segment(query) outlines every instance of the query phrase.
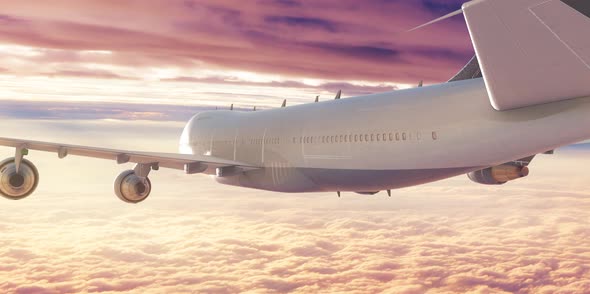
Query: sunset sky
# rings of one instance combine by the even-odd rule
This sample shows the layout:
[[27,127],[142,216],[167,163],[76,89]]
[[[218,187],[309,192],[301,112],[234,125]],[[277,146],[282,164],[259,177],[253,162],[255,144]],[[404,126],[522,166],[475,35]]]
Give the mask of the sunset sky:
[[[291,195],[220,186],[210,177],[163,170],[151,174],[154,189],[149,199],[138,205],[124,204],[113,195],[112,181],[126,166],[103,160],[69,157],[60,161],[55,154],[32,152],[29,157],[40,169],[41,181],[37,192],[23,201],[0,200],[0,293],[57,293],[134,291],[138,293],[281,293],[285,292],[422,293],[590,293],[590,173],[590,149],[584,146],[559,149],[556,155],[535,157],[529,177],[501,187],[480,186],[463,176],[431,184],[394,191],[391,199],[382,193],[371,197],[344,193],[342,199],[331,193]],[[290,105],[310,102],[319,94],[321,99],[331,99],[340,88],[344,97],[414,87],[422,79],[428,84],[448,81],[474,54],[462,16],[410,33],[409,29],[460,8],[462,1],[304,0],[80,0],[6,0],[0,4],[0,137],[13,137],[125,149],[174,152],[185,121],[196,112],[234,104],[241,109],[278,107],[286,97]],[[0,148],[3,157],[13,156],[14,149]]]
[[141,104],[129,117],[154,119],[158,115],[145,104],[165,105],[164,111],[174,111],[178,105],[196,107],[228,107],[232,102],[238,107],[274,107],[286,97],[291,104],[310,102],[317,95],[329,100],[341,88],[345,97],[414,86],[421,80],[429,83],[446,81],[474,55],[462,16],[407,34],[409,29],[458,8],[463,1],[368,1],[346,0],[300,1],[291,0],[223,1],[156,0],[144,1],[91,0],[79,1],[58,0],[46,1],[19,0],[3,2],[0,7],[0,99],[16,100],[19,108],[30,101],[58,102],[60,109],[51,115],[68,117],[79,106],[84,108],[103,107],[111,103],[126,103]]

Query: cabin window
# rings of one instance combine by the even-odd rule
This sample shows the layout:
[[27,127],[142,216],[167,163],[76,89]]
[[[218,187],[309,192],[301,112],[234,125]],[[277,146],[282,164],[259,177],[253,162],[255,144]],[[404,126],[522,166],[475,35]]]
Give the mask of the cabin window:
[[380,142],[381,134],[377,134],[376,137],[377,142]]
[[402,139],[405,141],[407,138],[405,131],[403,134],[402,132]]
[[433,140],[437,140],[438,138],[437,132],[432,132],[432,138]]
[[344,135],[344,142],[347,143],[348,141],[348,136],[346,135]]
[[344,140],[343,139],[343,135],[340,135],[339,142],[343,142]]
[[365,139],[365,142],[369,142],[369,135],[367,134],[364,135]]
[[358,134],[355,134],[354,137],[354,142],[358,142]]
[[361,135],[363,134],[359,135],[359,142],[363,142],[363,135]]
[[400,134],[398,133],[395,134],[396,140],[397,141],[401,140],[400,139]]
[[393,141],[394,138],[392,133],[389,133],[389,141]]
[[417,132],[417,140],[421,140],[422,136],[421,132]]

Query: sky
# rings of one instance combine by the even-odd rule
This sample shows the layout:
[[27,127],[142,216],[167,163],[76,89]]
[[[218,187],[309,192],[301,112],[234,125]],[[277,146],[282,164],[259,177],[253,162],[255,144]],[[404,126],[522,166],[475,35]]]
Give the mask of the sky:
[[60,0],[42,1],[3,1],[0,10],[0,99],[18,101],[22,103],[34,101],[68,102],[71,109],[83,102],[151,104],[211,107],[228,107],[232,102],[239,108],[274,107],[287,97],[291,104],[307,103],[318,95],[325,99],[332,98],[340,88],[345,96],[354,96],[416,86],[421,79],[427,84],[445,81],[455,74],[474,54],[463,19],[459,16],[424,29],[408,33],[411,28],[459,8],[463,1],[425,0],[421,1],[351,0],[300,1],[296,0],[216,1],[162,0],[139,1],[94,0],[74,1]]
[[[590,198],[586,191],[590,176],[585,171],[590,162],[589,149],[568,147],[534,159],[529,177],[498,187],[477,185],[463,176],[435,183],[393,191],[392,197],[349,194],[282,194],[217,185],[211,177],[164,170],[152,173],[153,194],[140,205],[124,204],[112,194],[113,179],[129,166],[103,160],[71,157],[59,161],[56,155],[33,152],[28,156],[40,169],[41,181],[36,193],[21,201],[0,200],[0,293],[136,292],[141,293],[281,293],[340,292],[363,293],[590,293]],[[239,109],[278,107],[286,97],[289,105],[312,102],[317,94],[322,99],[331,99],[340,88],[344,97],[415,87],[421,79],[427,84],[444,82],[456,73],[474,54],[461,16],[411,33],[406,30],[458,9],[463,1],[315,0],[215,0],[154,0],[4,1],[0,5],[0,136],[149,151],[176,152],[179,137],[186,120],[199,111],[228,107],[233,103]],[[11,157],[13,149],[0,148],[0,155]]]

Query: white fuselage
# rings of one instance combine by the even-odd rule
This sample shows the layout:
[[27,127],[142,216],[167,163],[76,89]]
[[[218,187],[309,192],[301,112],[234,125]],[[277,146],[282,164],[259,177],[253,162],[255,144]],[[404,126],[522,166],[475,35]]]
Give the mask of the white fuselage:
[[483,80],[474,79],[426,87],[255,112],[215,111],[199,113],[190,120],[185,129],[180,144],[181,152],[213,156],[265,167],[231,177],[217,178],[220,183],[267,190],[290,192],[341,191],[370,192],[405,187],[439,180],[526,157],[590,138],[590,98],[581,98],[506,111],[497,111],[492,108]]

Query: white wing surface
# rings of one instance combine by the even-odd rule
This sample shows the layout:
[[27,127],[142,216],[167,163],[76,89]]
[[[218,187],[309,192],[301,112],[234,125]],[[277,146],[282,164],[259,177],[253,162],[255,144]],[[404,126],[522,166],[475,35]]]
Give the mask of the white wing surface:
[[257,169],[258,167],[235,161],[222,159],[210,156],[167,153],[157,153],[134,151],[101,148],[63,144],[7,138],[0,138],[0,146],[20,148],[30,150],[36,150],[56,153],[61,158],[70,155],[106,159],[115,161],[120,164],[129,162],[133,163],[148,164],[152,166],[183,170],[188,174],[201,173],[215,174],[217,168],[235,167],[243,171]]

